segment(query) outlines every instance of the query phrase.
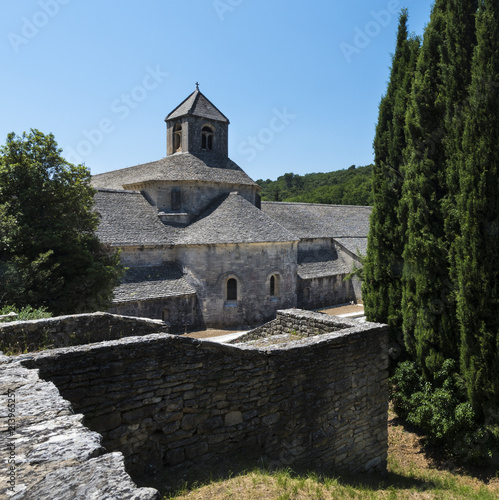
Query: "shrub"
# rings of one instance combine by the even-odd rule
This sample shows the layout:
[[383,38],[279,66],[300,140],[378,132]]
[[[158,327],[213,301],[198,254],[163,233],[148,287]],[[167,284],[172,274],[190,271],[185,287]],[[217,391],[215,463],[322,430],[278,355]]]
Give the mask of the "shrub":
[[46,308],[42,307],[38,308],[34,308],[28,305],[29,306],[19,309],[13,306],[5,306],[2,308],[0,308],[0,315],[6,315],[12,312],[16,313],[18,317],[3,318],[0,322],[21,321],[38,319],[51,317],[53,315],[51,313],[47,312]]
[[429,442],[443,446],[447,451],[465,461],[484,462],[497,457],[497,450],[499,446],[499,434],[494,426],[489,426],[479,420],[471,405],[467,400],[462,381],[457,372],[457,363],[453,360],[449,359],[444,362],[432,381],[426,381],[413,362],[405,361],[398,366],[392,379],[393,385],[392,399],[396,413],[426,434]]

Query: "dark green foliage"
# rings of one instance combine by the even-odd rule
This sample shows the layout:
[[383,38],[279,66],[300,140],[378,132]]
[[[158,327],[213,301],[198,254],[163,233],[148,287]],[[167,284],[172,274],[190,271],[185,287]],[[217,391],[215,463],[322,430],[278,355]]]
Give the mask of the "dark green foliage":
[[348,205],[358,205],[367,206],[372,204],[371,182],[372,166],[351,168],[325,173],[313,173],[302,176],[288,173],[274,181],[268,180],[264,181],[260,179],[256,181],[262,188],[261,195],[263,201],[279,201],[313,203]]
[[[445,358],[457,359],[459,355],[459,339],[455,305],[455,288],[449,265],[452,245],[455,238],[455,215],[450,216],[454,209],[453,198],[455,181],[451,166],[455,158],[457,126],[453,125],[460,118],[465,102],[470,60],[465,54],[474,46],[473,24],[476,5],[472,2],[437,0],[433,8],[430,21],[425,31],[423,44],[420,53],[406,119],[406,133],[408,145],[405,151],[404,180],[400,215],[407,221],[404,252],[403,297],[403,324],[406,346],[427,377],[439,369]],[[467,49],[459,49],[458,44],[464,45]]]
[[95,234],[98,221],[96,214],[92,211],[94,190],[90,185],[90,173],[86,167],[70,165],[61,156],[53,135],[45,135],[35,129],[21,137],[9,133],[5,146],[0,149],[0,263],[0,305],[43,307],[56,314],[90,311],[109,306],[113,288],[121,276],[117,252],[110,252],[100,243]]
[[430,22],[426,29],[419,58],[406,120],[406,128],[408,145],[405,151],[406,161],[403,169],[404,179],[401,207],[401,217],[405,220],[406,228],[404,252],[403,301],[403,325],[406,347],[428,378],[438,368],[446,357],[442,352],[442,341],[450,336],[443,307],[438,306],[436,312],[432,310],[436,300],[440,300],[440,293],[447,279],[446,246],[444,239],[444,219],[439,205],[445,194],[442,166],[445,162],[442,140],[445,110],[441,93],[443,89],[440,67],[440,48],[444,42],[444,1],[437,0],[433,9]]
[[475,408],[482,416],[494,419],[495,423],[499,427],[499,151],[498,146],[499,124],[499,6],[496,1],[482,0],[480,6],[477,21],[478,44],[473,58],[473,77],[463,139],[463,161],[459,163],[460,179],[460,191],[458,197],[458,206],[461,234],[456,243],[456,272],[459,284],[458,297],[458,315],[461,326],[461,367],[466,383],[469,398]]
[[[415,363],[400,363],[394,379],[396,387],[393,398],[397,412],[427,433],[430,440],[443,444],[452,452],[466,459],[497,458],[499,444],[499,176],[499,5],[491,0],[436,0],[419,53],[415,72],[396,70],[403,60],[403,48],[408,42],[405,10],[402,16],[389,86],[381,104],[374,145],[376,156],[373,176],[374,204],[365,270],[364,299],[368,318],[390,323],[393,335],[397,333],[400,317],[389,311],[401,310],[405,345]],[[393,287],[399,254],[403,259],[402,300]],[[388,172],[397,172],[396,181],[391,181]],[[413,84],[408,92],[408,74]],[[406,103],[407,113],[399,119]]]
[[392,379],[394,387],[392,395],[392,400],[397,414],[426,434],[429,442],[444,446],[448,452],[463,460],[475,463],[489,461],[496,458],[499,444],[495,429],[489,425],[483,425],[467,399],[462,380],[457,374],[458,366],[456,361],[448,359],[443,362],[440,370],[433,374],[432,380],[426,380],[413,362],[407,361],[399,364]]
[[396,339],[402,323],[400,304],[401,300],[401,287],[403,240],[403,232],[398,215],[398,208],[401,196],[403,178],[401,173],[402,153],[406,146],[404,129],[406,108],[410,93],[420,43],[418,38],[408,37],[407,24],[407,10],[404,10],[400,17],[396,48],[392,63],[390,79],[387,91],[380,104],[378,122],[374,141],[375,161],[373,173],[373,204],[366,262],[364,266],[365,279],[363,283],[363,294],[365,311],[368,320],[389,323],[392,340]]

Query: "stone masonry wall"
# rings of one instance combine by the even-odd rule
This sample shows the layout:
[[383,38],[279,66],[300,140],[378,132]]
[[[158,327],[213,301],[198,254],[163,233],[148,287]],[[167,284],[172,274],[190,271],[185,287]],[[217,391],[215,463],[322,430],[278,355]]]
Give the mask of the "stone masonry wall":
[[322,313],[297,309],[277,310],[276,319],[253,330],[233,341],[230,343],[237,344],[242,343],[270,336],[284,334],[296,334],[307,337],[334,332],[347,328],[355,327],[359,325],[356,321],[332,316]]
[[49,348],[87,344],[101,341],[118,339],[123,337],[136,336],[160,332],[169,333],[169,325],[162,321],[115,315],[107,313],[99,312],[97,313],[72,315],[29,321],[18,321],[7,323],[0,323],[0,351],[11,352],[21,352],[37,350],[41,348]]
[[[216,328],[252,328],[274,318],[277,310],[296,306],[296,242],[275,242],[273,243],[250,243],[215,245],[197,245],[178,247],[178,260],[188,272],[186,278],[196,290],[204,322],[207,327]],[[226,282],[231,276],[238,281],[238,300],[235,304],[226,302]],[[269,282],[272,273],[280,276],[279,297],[271,298]]]
[[197,298],[195,295],[178,297],[171,297],[163,299],[149,300],[122,303],[113,305],[109,312],[120,315],[150,318],[165,319],[170,326],[170,333],[181,334],[193,329],[197,327],[201,328],[204,326]]
[[343,281],[347,274],[340,274],[336,275],[305,279],[301,278],[298,281],[298,299],[297,303],[298,307],[309,309],[317,309],[334,305],[343,304],[353,301],[357,301],[356,290],[352,285],[352,280]]
[[25,368],[11,358],[0,355],[0,430],[2,434],[0,488],[0,497],[15,500],[29,500],[50,499],[67,500],[95,498],[113,500],[158,500],[159,493],[151,488],[137,488],[125,470],[123,454],[117,452],[107,454],[101,443],[103,437],[83,426],[83,414],[75,415],[69,402],[63,399],[54,384],[40,379],[36,371]]
[[[134,337],[91,345],[59,349],[18,357],[25,366],[38,369],[42,378],[52,381],[77,412],[85,414],[88,427],[104,436],[103,444],[108,451],[120,451],[124,454],[128,472],[137,477],[153,467],[157,469],[208,463],[235,456],[262,457],[277,465],[303,464],[310,468],[355,472],[385,471],[386,467],[387,445],[388,376],[387,371],[387,329],[383,324],[357,323],[350,327],[263,349],[249,346],[226,345],[163,334]],[[281,313],[295,324],[301,320],[295,311]],[[343,321],[335,327],[350,326]]]

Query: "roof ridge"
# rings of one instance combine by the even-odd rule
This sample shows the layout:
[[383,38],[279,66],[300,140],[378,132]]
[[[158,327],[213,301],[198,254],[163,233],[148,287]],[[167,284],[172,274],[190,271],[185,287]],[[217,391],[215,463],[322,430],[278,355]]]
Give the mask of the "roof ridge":
[[200,92],[197,89],[194,91],[187,97],[166,116],[165,121],[168,120],[169,116],[170,116],[173,114],[182,106],[197,92]]
[[350,205],[332,204],[320,203],[298,202],[290,202],[282,201],[284,202],[272,201],[268,201],[264,200],[266,201],[262,201],[262,204],[273,204],[286,205],[284,204],[293,205],[318,206],[335,207],[346,207],[363,208],[372,209],[372,206],[364,205]]
[[100,192],[118,193],[121,194],[141,194],[140,191],[132,190],[119,189],[105,188],[96,188],[97,191]]

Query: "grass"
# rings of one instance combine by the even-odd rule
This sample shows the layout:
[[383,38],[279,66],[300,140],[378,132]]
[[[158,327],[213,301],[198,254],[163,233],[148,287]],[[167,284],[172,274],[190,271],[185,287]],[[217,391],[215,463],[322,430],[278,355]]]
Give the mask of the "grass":
[[424,437],[414,432],[392,414],[389,423],[389,448],[388,473],[385,478],[379,475],[347,476],[330,476],[315,472],[297,471],[291,469],[271,470],[262,463],[250,466],[236,465],[216,470],[191,472],[194,476],[184,476],[182,485],[166,495],[163,499],[192,500],[235,499],[239,500],[364,499],[441,499],[492,500],[499,499],[499,476],[497,471],[459,467],[437,450],[424,449]]

